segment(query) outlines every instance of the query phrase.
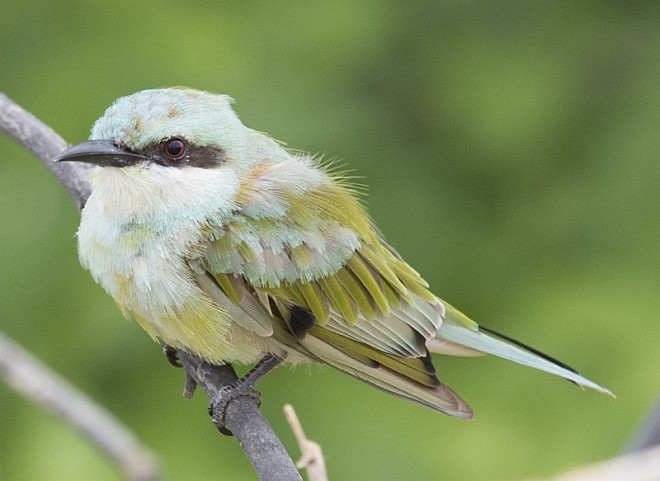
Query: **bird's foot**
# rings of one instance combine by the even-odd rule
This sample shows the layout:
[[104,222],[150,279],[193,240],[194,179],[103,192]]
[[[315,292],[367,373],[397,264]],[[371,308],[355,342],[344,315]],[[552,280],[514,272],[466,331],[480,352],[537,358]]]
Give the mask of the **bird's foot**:
[[[162,347],[164,355],[169,363],[173,366],[177,368],[182,368],[184,367],[180,360],[177,350],[173,347],[166,343],[163,343]],[[186,375],[184,387],[183,396],[187,398],[192,398],[197,386],[195,379],[186,371]]]
[[232,385],[222,387],[216,395],[212,399],[209,404],[208,409],[214,423],[221,433],[228,436],[234,435],[226,425],[226,411],[231,401],[239,397],[245,396],[253,399],[256,405],[260,407],[261,401],[260,393],[253,388],[249,383],[245,383],[240,379]]
[[232,433],[226,426],[226,411],[231,401],[242,396],[248,397],[254,400],[256,405],[260,407],[261,399],[260,393],[253,388],[254,384],[263,376],[282,362],[286,356],[284,352],[280,357],[273,354],[268,354],[261,359],[249,372],[232,384],[221,388],[218,393],[214,396],[209,404],[208,409],[214,423],[220,432],[226,435],[232,435]]

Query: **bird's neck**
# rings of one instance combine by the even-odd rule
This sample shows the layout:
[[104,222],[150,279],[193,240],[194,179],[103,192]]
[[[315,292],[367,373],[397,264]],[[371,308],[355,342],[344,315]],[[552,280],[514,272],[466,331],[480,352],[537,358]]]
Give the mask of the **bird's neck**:
[[166,222],[180,220],[197,222],[231,213],[235,208],[234,199],[240,183],[231,170],[194,168],[190,167],[179,168],[150,165],[145,167],[137,166],[121,168],[97,168],[91,176],[92,192],[89,202],[93,202],[98,210],[97,214],[116,221],[142,224],[152,222]]

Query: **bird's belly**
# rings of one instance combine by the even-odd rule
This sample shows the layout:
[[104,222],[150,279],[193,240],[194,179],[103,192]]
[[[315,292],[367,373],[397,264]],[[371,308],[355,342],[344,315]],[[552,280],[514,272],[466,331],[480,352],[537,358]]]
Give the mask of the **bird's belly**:
[[198,243],[199,235],[194,226],[170,226],[167,233],[144,226],[115,226],[110,223],[103,224],[97,216],[91,221],[84,216],[78,234],[80,260],[100,285],[111,295],[125,315],[132,317],[154,338],[158,338],[175,347],[186,349],[212,362],[232,361],[250,363],[259,359],[268,349],[266,340],[246,331],[231,321],[226,308],[211,299],[195,281],[190,267],[186,259]]

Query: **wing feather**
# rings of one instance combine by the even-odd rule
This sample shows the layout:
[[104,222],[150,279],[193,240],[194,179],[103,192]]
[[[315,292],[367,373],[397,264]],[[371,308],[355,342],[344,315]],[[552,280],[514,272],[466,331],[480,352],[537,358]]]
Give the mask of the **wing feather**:
[[240,278],[256,292],[310,310],[320,326],[386,352],[417,356],[426,354],[425,341],[435,335],[442,321],[437,299],[428,291],[426,283],[373,229],[363,208],[350,190],[302,157],[292,161],[259,167],[247,176],[239,196],[242,207],[229,222],[214,229],[215,237],[209,246],[204,268],[213,275],[224,294],[234,303],[244,302],[239,299],[234,279]]
[[202,255],[193,272],[198,284],[231,315],[238,325],[259,336],[271,338],[300,355],[329,364],[363,381],[416,403],[462,418],[472,417],[470,409],[453,391],[439,382],[428,351],[474,356],[479,351],[490,353],[563,376],[580,384],[600,388],[535,351],[526,352],[519,345],[479,331],[476,324],[438,299],[428,289],[428,284],[379,235],[351,189],[305,157],[293,157],[272,164],[266,161],[247,174],[237,196],[237,208],[232,217],[209,222],[212,240],[197,251]]
[[[200,281],[205,290],[216,290],[215,296],[237,306],[231,312],[241,326],[260,335],[270,333],[281,342],[305,355],[330,364],[364,381],[417,403],[462,417],[471,417],[470,409],[448,388],[442,385],[436,376],[426,344],[435,334],[442,323],[442,304],[428,291],[426,282],[387,245],[372,226],[362,207],[351,191],[316,168],[310,173],[311,166],[298,158],[298,167],[275,165],[271,168],[259,167],[259,171],[247,176],[251,184],[242,186],[240,196],[241,207],[230,222],[214,228],[215,238],[208,246],[203,265],[205,274]],[[291,178],[277,177],[286,173]],[[209,285],[208,277],[216,280]]]
[[343,319],[344,323],[351,325],[355,324],[358,319],[358,311],[355,303],[350,299],[348,294],[339,282],[336,276],[328,276],[324,278],[320,278],[317,282],[329,300],[334,311],[338,312]]
[[360,283],[370,298],[380,310],[381,314],[387,316],[389,312],[390,307],[380,282],[380,277],[377,271],[371,270],[363,263],[359,254],[355,254],[349,259],[346,265]]

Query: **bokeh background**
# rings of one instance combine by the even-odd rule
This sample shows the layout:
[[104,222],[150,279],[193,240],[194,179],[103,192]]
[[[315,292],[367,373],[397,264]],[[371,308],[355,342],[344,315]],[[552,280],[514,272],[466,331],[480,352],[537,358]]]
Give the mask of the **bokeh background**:
[[[616,400],[574,388],[571,384],[494,358],[436,359],[440,377],[470,402],[477,415],[473,422],[460,421],[405,403],[322,366],[282,367],[262,381],[263,410],[295,459],[299,452],[280,408],[287,402],[294,404],[309,436],[322,444],[332,480],[509,480],[548,475],[620,453],[660,392],[660,343],[660,2],[505,1],[493,2],[422,1],[138,2],[29,1],[3,0],[0,18],[0,89],[74,143],[85,139],[93,122],[115,98],[149,87],[184,85],[233,95],[241,120],[295,148],[340,159],[370,186],[368,208],[391,244],[426,277],[437,293],[486,325],[526,341],[563,360],[618,394]],[[113,412],[159,454],[168,480],[256,479],[235,441],[217,435],[207,417],[205,397],[181,398],[183,373],[168,366],[159,349],[137,326],[124,320],[110,299],[78,265],[74,235],[79,217],[70,199],[41,165],[8,139],[0,135],[0,307],[0,328]],[[0,384],[0,471],[6,480],[117,480],[119,474],[70,428]]]

